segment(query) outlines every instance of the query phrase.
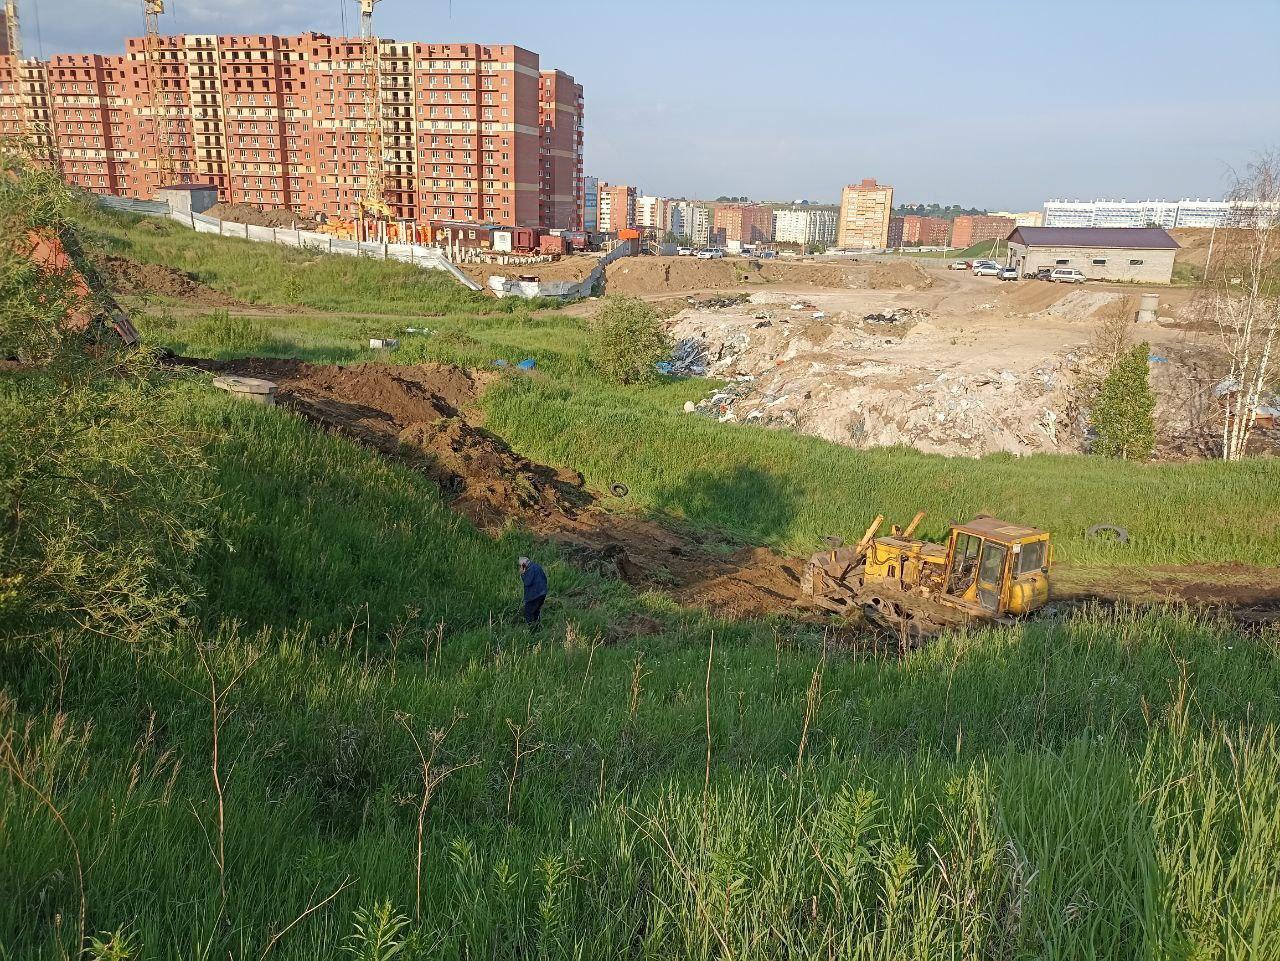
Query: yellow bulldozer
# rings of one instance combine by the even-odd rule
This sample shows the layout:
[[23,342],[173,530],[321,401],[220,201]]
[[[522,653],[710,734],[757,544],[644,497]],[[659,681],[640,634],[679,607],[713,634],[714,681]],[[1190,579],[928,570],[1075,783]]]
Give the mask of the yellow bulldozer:
[[925,514],[919,512],[904,531],[895,525],[888,536],[876,536],[885,519],[879,515],[854,546],[835,545],[810,557],[801,580],[801,592],[810,603],[834,613],[861,613],[866,619],[917,642],[947,628],[977,621],[1007,622],[1036,610],[1048,602],[1052,551],[1049,532],[981,515],[966,523],[952,523],[947,544],[932,544],[913,537]]

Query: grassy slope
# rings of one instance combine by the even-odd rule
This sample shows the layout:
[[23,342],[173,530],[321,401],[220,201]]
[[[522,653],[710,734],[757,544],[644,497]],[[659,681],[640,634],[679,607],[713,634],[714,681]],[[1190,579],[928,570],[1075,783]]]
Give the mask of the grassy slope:
[[[337,957],[358,908],[386,899],[414,916],[418,759],[407,731],[448,730],[435,767],[474,763],[439,784],[426,820],[420,920],[404,958],[569,957],[1269,957],[1280,954],[1280,905],[1270,892],[1280,854],[1277,649],[1176,616],[1093,615],[949,637],[904,662],[825,652],[812,631],[713,623],[553,563],[549,627],[537,644],[503,620],[516,599],[508,565],[522,539],[485,540],[449,513],[429,482],[342,441],[318,435],[285,411],[242,407],[191,383],[174,388],[173,404],[188,425],[206,432],[227,500],[221,540],[204,561],[204,628],[135,653],[89,639],[0,641],[0,731],[12,731],[32,779],[59,804],[86,863],[90,930],[128,927],[151,958],[256,958],[281,928],[348,879],[354,883],[282,938],[270,957],[284,961]],[[623,470],[645,500],[662,498],[710,523],[755,494],[818,517],[813,482],[843,488],[869,474],[906,508],[918,501],[902,462],[961,495],[1031,461],[949,462],[889,451],[867,456],[779,433],[721,428],[674,413],[689,384],[631,393],[588,387],[576,399],[555,379],[496,395],[495,423],[571,460],[611,438],[588,466],[596,476]],[[0,778],[0,958],[54,957],[76,914],[76,878],[66,840],[30,792]],[[205,832],[215,832],[207,687],[195,644],[205,643],[223,681],[251,661],[221,733],[226,793],[226,911]],[[755,504],[738,525],[782,539],[796,535],[788,512]],[[1052,460],[1038,482],[1114,499],[1101,463],[1091,487]],[[729,466],[729,492],[680,477]],[[639,614],[658,618],[659,633],[631,639],[625,625]],[[1213,550],[1256,550],[1217,531]],[[738,466],[766,470],[781,483],[737,474]],[[1039,499],[1026,474],[1004,481]],[[510,332],[476,330],[483,347]],[[442,641],[425,622],[446,620]]]
[[[90,928],[129,927],[151,957],[258,957],[273,933],[348,879],[353,885],[282,940],[273,957],[294,961],[336,956],[359,908],[386,899],[414,915],[417,760],[405,723],[430,747],[429,731],[450,729],[437,764],[472,764],[439,785],[426,824],[422,913],[411,958],[498,956],[690,957],[803,955],[1112,958],[1187,956],[1197,946],[1223,946],[1223,957],[1269,956],[1280,948],[1280,905],[1257,889],[1280,855],[1280,765],[1275,736],[1280,704],[1276,651],[1177,616],[1096,615],[952,637],[903,662],[825,653],[813,631],[706,622],[553,563],[554,602],[541,643],[508,626],[516,595],[509,563],[521,540],[487,541],[451,515],[427,481],[340,440],[317,435],[284,411],[245,407],[190,384],[173,398],[188,425],[209,432],[229,515],[206,565],[205,629],[134,653],[87,638],[0,642],[1,727],[13,732],[31,778],[56,798],[88,867]],[[0,780],[0,940],[12,958],[55,957],[53,914],[75,917],[76,887],[66,840],[30,793]],[[215,830],[207,688],[194,645],[205,645],[222,682],[253,663],[223,707],[235,712],[221,730],[226,795],[226,921],[219,921],[219,879],[203,832]],[[659,618],[659,634],[607,642],[639,612]],[[716,644],[704,700],[711,632]],[[526,753],[514,764],[516,728]]]

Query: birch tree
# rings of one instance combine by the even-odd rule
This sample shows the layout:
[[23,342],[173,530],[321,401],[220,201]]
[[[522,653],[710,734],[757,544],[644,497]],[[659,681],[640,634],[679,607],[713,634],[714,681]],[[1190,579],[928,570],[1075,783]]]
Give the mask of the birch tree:
[[1221,442],[1223,460],[1240,460],[1245,454],[1259,405],[1264,401],[1275,380],[1276,353],[1280,346],[1280,226],[1280,154],[1270,153],[1248,167],[1244,176],[1239,178],[1231,194],[1233,226],[1242,234],[1239,265],[1221,272],[1216,282],[1206,273],[1207,303],[1210,316],[1217,329],[1229,365],[1215,392],[1223,406]]

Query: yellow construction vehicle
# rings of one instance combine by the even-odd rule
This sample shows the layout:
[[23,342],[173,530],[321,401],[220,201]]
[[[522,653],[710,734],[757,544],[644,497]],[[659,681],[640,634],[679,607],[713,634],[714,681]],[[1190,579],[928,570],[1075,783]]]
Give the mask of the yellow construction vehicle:
[[925,514],[919,512],[905,531],[894,527],[889,536],[876,537],[885,517],[879,515],[855,546],[839,545],[811,556],[801,580],[802,594],[814,605],[836,613],[861,613],[871,622],[899,632],[913,640],[921,640],[945,628],[977,621],[1008,621],[1035,611],[1048,601],[1052,551],[1049,532],[980,515],[968,523],[952,523],[947,544],[932,544],[913,537]]

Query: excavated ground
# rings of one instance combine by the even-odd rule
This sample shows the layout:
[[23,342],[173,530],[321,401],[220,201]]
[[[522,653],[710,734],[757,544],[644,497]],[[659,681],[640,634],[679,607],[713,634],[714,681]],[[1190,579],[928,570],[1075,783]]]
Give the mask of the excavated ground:
[[[248,359],[221,362],[178,358],[174,363],[207,371],[270,379],[279,385],[278,402],[325,429],[356,440],[427,473],[450,496],[453,506],[483,530],[496,532],[512,522],[563,547],[574,564],[643,587],[666,591],[682,604],[702,607],[729,619],[741,619],[773,613],[797,614],[802,561],[762,547],[739,547],[652,517],[601,510],[598,496],[585,488],[580,474],[531,462],[485,428],[475,404],[484,387],[502,374],[436,364],[325,366],[292,360]],[[1280,570],[1234,565],[1187,565],[1116,571],[1083,571],[1060,568],[1055,580],[1055,600],[1149,603],[1182,603],[1229,610],[1248,625],[1280,623]]]
[[746,548],[728,553],[708,537],[642,516],[603,512],[577,472],[539,465],[516,453],[499,437],[485,430],[474,407],[479,391],[499,374],[433,364],[402,366],[370,364],[343,367],[316,365],[290,360],[250,359],[233,361],[183,360],[178,362],[212,372],[268,379],[279,385],[278,401],[325,429],[345,435],[422,469],[451,497],[453,506],[484,530],[498,531],[510,521],[563,546],[574,563],[640,586],[666,590],[681,602],[702,606],[732,619],[792,609],[797,596],[800,562],[762,548]]

